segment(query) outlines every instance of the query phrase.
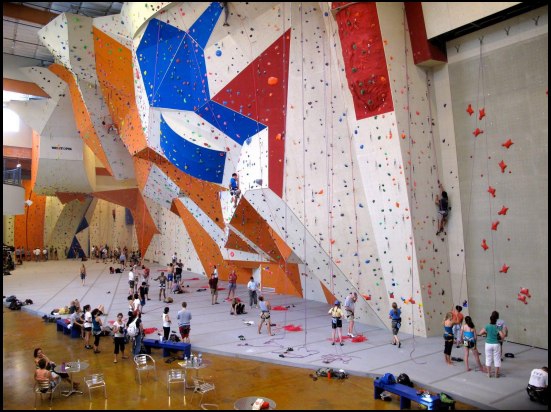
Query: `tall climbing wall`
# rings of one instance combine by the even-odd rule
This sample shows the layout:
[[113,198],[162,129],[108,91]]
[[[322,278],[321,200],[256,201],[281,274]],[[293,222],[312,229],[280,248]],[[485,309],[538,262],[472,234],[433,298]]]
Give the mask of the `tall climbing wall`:
[[548,323],[540,320],[548,314],[548,267],[547,263],[548,217],[547,203],[540,199],[548,199],[548,48],[547,13],[546,8],[532,11],[529,15],[504,22],[497,26],[477,34],[456,39],[448,45],[450,82],[461,194],[462,217],[466,242],[466,277],[468,285],[469,312],[478,324],[486,323],[492,310],[497,310],[509,326],[509,339],[513,341],[548,348]]
[[90,240],[90,244],[101,247],[107,244],[111,248],[118,247],[119,249],[125,246],[130,247],[132,243],[132,235],[134,231],[134,225],[126,225],[125,216],[125,208],[116,204],[99,199],[94,209],[93,215],[89,221]]

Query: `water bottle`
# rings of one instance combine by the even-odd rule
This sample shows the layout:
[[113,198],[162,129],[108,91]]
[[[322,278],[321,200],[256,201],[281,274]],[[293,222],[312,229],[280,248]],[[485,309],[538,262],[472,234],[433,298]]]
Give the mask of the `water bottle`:
[[198,366],[201,366],[202,364],[202,353],[199,353],[198,356]]
[[188,365],[188,359],[186,355],[184,358],[184,364],[186,368]]

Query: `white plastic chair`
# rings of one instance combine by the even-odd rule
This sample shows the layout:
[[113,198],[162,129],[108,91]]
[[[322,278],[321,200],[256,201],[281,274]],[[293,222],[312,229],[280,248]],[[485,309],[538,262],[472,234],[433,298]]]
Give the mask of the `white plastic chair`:
[[97,388],[102,388],[103,386],[104,395],[105,399],[107,399],[106,388],[106,384],[104,380],[104,375],[102,374],[93,374],[85,377],[85,382],[88,388],[89,395],[90,397],[90,401],[92,401],[91,396],[91,390]]
[[174,383],[183,383],[184,390],[184,394],[185,396],[186,380],[186,374],[185,370],[179,369],[171,369],[168,371],[167,380],[168,394],[170,397],[171,393],[171,384]]
[[133,358],[136,365],[136,369],[138,376],[139,383],[141,386],[141,373],[146,371],[149,375],[149,371],[153,370],[155,374],[155,380],[157,380],[156,364],[154,359],[149,355],[144,354],[140,355],[137,355]]

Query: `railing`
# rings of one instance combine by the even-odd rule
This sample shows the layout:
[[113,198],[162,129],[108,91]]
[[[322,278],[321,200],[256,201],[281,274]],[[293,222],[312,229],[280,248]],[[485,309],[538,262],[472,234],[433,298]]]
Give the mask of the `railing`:
[[3,169],[3,183],[6,184],[18,186],[21,186],[21,168],[17,168],[15,169],[7,170]]

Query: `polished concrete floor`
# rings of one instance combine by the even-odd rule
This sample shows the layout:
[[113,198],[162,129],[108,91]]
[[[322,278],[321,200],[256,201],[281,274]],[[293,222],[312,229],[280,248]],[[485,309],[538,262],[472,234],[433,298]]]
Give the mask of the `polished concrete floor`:
[[[177,363],[166,364],[159,351],[154,352],[158,375],[157,380],[143,376],[142,386],[138,385],[132,360],[120,360],[114,365],[112,353],[113,347],[111,338],[104,338],[100,344],[102,349],[101,353],[95,354],[83,348],[82,339],[73,339],[57,331],[54,323],[44,323],[41,319],[26,312],[11,311],[4,307],[3,410],[30,409],[34,407],[33,381],[34,365],[32,356],[34,347],[41,347],[48,356],[59,364],[63,361],[78,359],[88,362],[91,366],[80,377],[93,373],[104,373],[107,384],[107,400],[99,389],[92,391],[92,402],[85,388],[82,395],[67,397],[55,395],[51,409],[81,410],[86,409],[136,409],[143,410],[166,409],[199,409],[200,397],[189,390],[184,394],[182,384],[173,384],[169,398],[167,387],[167,370],[178,367]],[[388,402],[373,399],[373,387],[372,378],[352,376],[345,380],[321,378],[314,380],[308,375],[313,372],[304,369],[236,358],[205,354],[205,359],[211,362],[207,368],[201,370],[199,376],[215,383],[216,391],[205,395],[202,403],[215,403],[222,409],[233,409],[233,404],[240,397],[253,396],[273,399],[276,403],[276,408],[285,410],[300,409],[310,410],[365,409],[399,409],[398,398]],[[37,409],[49,409],[49,401],[45,396],[42,401],[37,397],[36,404]],[[466,405],[459,405],[461,409],[472,409]]]
[[[193,315],[191,338],[193,352],[201,351],[214,362],[205,372],[213,375],[217,387],[218,403],[224,408],[231,408],[235,399],[248,395],[269,397],[275,400],[279,409],[341,409],[397,407],[397,402],[385,403],[372,401],[373,394],[372,381],[365,379],[388,372],[408,374],[415,383],[434,392],[445,391],[461,401],[484,409],[545,409],[529,401],[524,391],[531,369],[547,364],[547,351],[506,342],[506,351],[515,353],[516,358],[505,362],[503,366],[504,379],[489,379],[481,372],[466,372],[463,362],[450,366],[444,363],[441,337],[423,339],[402,333],[402,349],[389,345],[391,332],[357,323],[356,330],[368,339],[363,342],[346,341],[343,347],[329,345],[330,330],[326,305],[293,297],[267,293],[267,298],[275,305],[288,306],[288,311],[272,311],[275,336],[258,335],[256,325],[249,326],[245,321],[257,323],[258,312],[254,309],[244,316],[229,316],[229,303],[223,301],[227,291],[220,291],[220,305],[211,305],[208,291],[199,291],[208,285],[206,279],[189,273],[184,274],[190,293],[174,296],[174,303],[168,305],[173,319],[185,299]],[[102,353],[96,355],[84,349],[82,341],[56,333],[54,324],[43,324],[38,315],[11,328],[7,322],[12,314],[4,314],[4,408],[16,408],[22,398],[32,403],[32,362],[31,355],[33,347],[40,346],[56,361],[93,358],[90,372],[105,372],[109,382],[108,409],[147,409],[151,407],[168,408],[165,374],[156,382],[138,387],[134,381],[133,367],[120,362],[116,366],[112,362],[112,341],[106,338],[100,345]],[[47,262],[26,262],[3,280],[4,295],[14,294],[23,300],[30,298],[35,302],[23,310],[39,315],[68,304],[74,298],[93,307],[104,304],[107,312],[106,321],[113,320],[117,312],[127,313],[128,273],[109,275],[108,265],[88,261],[86,285],[82,285],[78,274],[81,261],[52,261]],[[166,305],[158,300],[157,282],[152,282],[150,298],[145,307],[144,327],[161,328],[161,311]],[[347,370],[352,377],[348,381],[321,385],[307,376],[321,366]],[[299,332],[287,332],[283,326],[299,325],[303,330]],[[158,350],[154,354],[159,366],[168,368]],[[246,288],[239,284],[237,294],[246,299]],[[159,273],[160,267],[151,265],[153,278]],[[454,348],[453,356],[463,357],[463,350]],[[63,398],[59,408],[76,401]],[[129,401],[128,388],[135,393],[136,400]],[[5,382],[27,382],[13,387]],[[22,334],[14,341],[14,330]],[[348,393],[357,384],[359,391]],[[92,407],[104,408],[103,402]],[[246,360],[263,362],[249,364]],[[20,360],[11,365],[12,358]],[[357,402],[352,407],[347,402]],[[26,314],[18,312],[14,316]]]

